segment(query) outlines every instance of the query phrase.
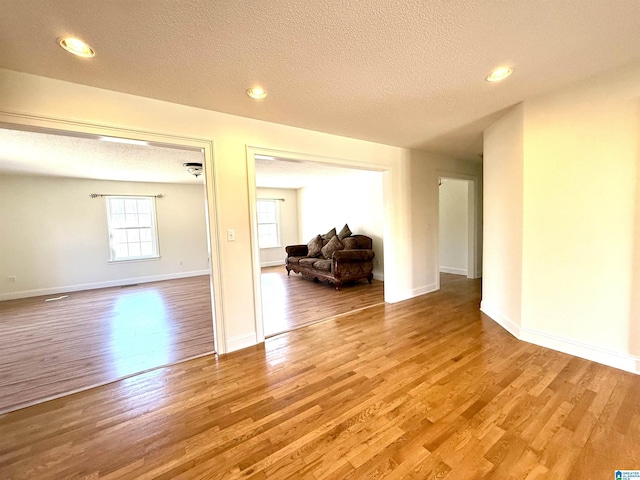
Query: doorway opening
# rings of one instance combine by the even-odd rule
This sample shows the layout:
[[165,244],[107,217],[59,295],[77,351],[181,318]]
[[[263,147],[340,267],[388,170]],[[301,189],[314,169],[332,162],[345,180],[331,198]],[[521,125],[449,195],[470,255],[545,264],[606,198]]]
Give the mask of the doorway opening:
[[[379,166],[347,162],[304,155],[249,147],[247,157],[250,187],[251,220],[254,270],[254,295],[256,306],[256,327],[259,341],[278,334],[376,305],[384,303],[384,225],[386,214],[384,194],[385,171]],[[375,255],[373,261],[373,280],[370,286],[366,279],[343,286],[339,292],[330,283],[310,280],[292,271],[289,275],[285,267],[286,247],[292,245],[306,245],[310,239],[327,233],[334,228],[339,232],[346,223],[353,233],[371,237]],[[275,201],[282,221],[275,227],[259,225],[258,204]],[[262,238],[258,232],[278,231],[281,240],[271,248],[261,248],[261,240],[271,241],[271,233]]]
[[[17,119],[17,123],[1,123],[0,212],[3,228],[1,261],[11,279],[0,291],[0,335],[11,347],[3,352],[2,367],[5,374],[0,384],[0,409],[2,413],[107,383],[178,362],[216,352],[218,312],[216,286],[220,283],[212,268],[218,261],[210,236],[216,218],[210,197],[214,187],[188,173],[182,163],[211,163],[211,142],[46,119]],[[159,253],[145,258],[114,261],[104,197],[128,197],[132,208],[142,205],[138,198],[152,199],[157,223]],[[124,210],[123,215],[130,249],[144,245],[145,227],[128,222],[145,217],[147,213]]]
[[478,243],[478,223],[477,216],[478,210],[476,198],[477,186],[475,178],[456,174],[441,174],[438,178],[438,269],[440,275],[454,275],[474,279],[480,277]]

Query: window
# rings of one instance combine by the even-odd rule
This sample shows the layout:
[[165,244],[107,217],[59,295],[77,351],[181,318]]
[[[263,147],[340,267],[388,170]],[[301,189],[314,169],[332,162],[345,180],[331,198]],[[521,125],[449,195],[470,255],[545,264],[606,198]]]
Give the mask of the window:
[[259,199],[257,202],[257,216],[258,226],[259,248],[271,248],[280,246],[280,225],[278,200],[274,199]]
[[154,197],[140,197],[108,196],[107,201],[107,212],[111,261],[116,261],[153,258],[159,257],[156,224]]

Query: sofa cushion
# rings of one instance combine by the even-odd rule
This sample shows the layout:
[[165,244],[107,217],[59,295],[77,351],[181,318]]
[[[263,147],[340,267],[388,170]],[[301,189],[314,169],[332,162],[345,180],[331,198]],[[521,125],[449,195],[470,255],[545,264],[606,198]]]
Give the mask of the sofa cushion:
[[337,236],[333,236],[327,245],[322,248],[322,257],[326,259],[331,259],[334,252],[344,249],[344,245]]
[[299,265],[308,267],[312,267],[314,263],[318,260],[317,258],[313,258],[305,257],[306,258],[301,258],[299,261]]
[[320,260],[316,260],[313,264],[313,267],[319,270],[330,272],[331,268],[332,260],[326,259],[318,259]]
[[337,234],[339,239],[342,240],[347,237],[349,237],[352,233],[348,226],[348,224],[345,224],[341,231]]
[[308,244],[308,252],[307,257],[316,257],[320,256],[323,247],[322,242],[322,236],[318,235],[312,239]]
[[347,237],[342,240],[344,246],[346,250],[357,249],[359,248],[359,243],[357,238],[353,237]]
[[343,244],[345,245],[345,249],[372,249],[372,242],[371,238],[363,235],[353,235],[342,240]]
[[330,230],[330,231],[323,235],[322,236],[323,240],[329,240],[333,237],[336,236],[336,231],[335,226],[334,228]]
[[297,256],[291,256],[287,257],[287,263],[292,264],[299,264],[299,261],[304,258],[308,258],[307,257]]

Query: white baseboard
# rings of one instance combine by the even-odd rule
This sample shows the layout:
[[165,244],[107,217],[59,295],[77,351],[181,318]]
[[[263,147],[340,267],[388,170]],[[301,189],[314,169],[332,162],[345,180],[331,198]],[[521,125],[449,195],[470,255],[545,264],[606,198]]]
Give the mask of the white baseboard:
[[611,350],[582,342],[533,329],[522,327],[504,316],[483,301],[480,310],[518,339],[523,341],[585,359],[615,368],[636,374],[640,374],[640,357],[621,352]]
[[226,353],[230,353],[234,351],[240,350],[247,347],[253,346],[257,344],[256,337],[255,333],[248,334],[239,336],[227,339],[227,345]]
[[640,375],[640,357],[635,356],[625,353],[615,351],[563,337],[558,336],[533,329],[521,328],[522,335],[520,339],[524,341],[582,358],[598,363]]
[[482,278],[482,272],[480,271],[475,273],[475,276],[471,276],[467,275],[467,278],[471,279],[475,279]]
[[466,269],[455,268],[451,267],[446,267],[442,266],[438,269],[441,273],[445,273],[468,276],[468,270]]
[[515,322],[507,317],[503,315],[496,309],[487,304],[487,302],[483,300],[480,305],[480,310],[518,339],[521,339],[521,329],[520,325]]
[[78,291],[130,285],[183,278],[210,274],[210,270],[198,270],[200,271],[183,272],[150,276],[129,278],[123,279],[98,282],[40,289],[29,290],[0,294],[0,301],[24,298],[47,295],[53,295]]
[[285,261],[283,260],[277,260],[279,261],[261,262],[261,268],[267,267],[278,266],[283,266],[285,265]]
[[373,278],[379,281],[384,281],[384,275],[383,273],[373,272]]
[[422,295],[433,292],[438,290],[436,283],[410,290],[395,292],[388,298],[385,297],[385,301],[389,303],[395,303],[413,298]]

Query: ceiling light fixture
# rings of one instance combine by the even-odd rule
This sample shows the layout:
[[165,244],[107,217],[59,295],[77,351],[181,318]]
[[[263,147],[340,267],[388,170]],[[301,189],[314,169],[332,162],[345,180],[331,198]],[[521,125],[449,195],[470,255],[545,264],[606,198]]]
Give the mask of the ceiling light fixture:
[[513,73],[513,69],[509,67],[500,67],[493,70],[485,79],[486,81],[491,82],[497,82],[502,80],[508,77]]
[[150,145],[146,141],[130,139],[114,137],[102,136],[98,136],[99,140],[106,142],[125,144],[132,145],[146,146]]
[[267,92],[262,88],[260,87],[255,87],[248,89],[246,92],[247,94],[250,98],[258,100],[263,99],[267,96]]
[[95,56],[95,51],[87,44],[81,40],[71,37],[66,37],[58,40],[60,46],[67,51],[77,56],[88,58]]
[[195,176],[196,178],[203,173],[203,167],[202,163],[184,163],[183,165],[189,173]]

